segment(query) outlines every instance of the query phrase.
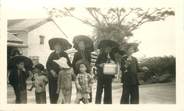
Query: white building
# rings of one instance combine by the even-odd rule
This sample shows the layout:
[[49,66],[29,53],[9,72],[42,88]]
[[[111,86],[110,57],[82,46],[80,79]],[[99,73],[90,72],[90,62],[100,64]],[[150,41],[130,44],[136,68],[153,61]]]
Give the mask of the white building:
[[64,34],[62,32],[58,26],[56,25],[54,21],[48,18],[44,18],[42,19],[24,19],[8,20],[8,32],[15,34],[16,36],[24,41],[24,44],[27,44],[28,48],[23,48],[22,50],[24,55],[30,57],[35,57],[39,59],[39,62],[45,65],[48,57],[51,52],[51,51],[48,44],[49,39],[53,38],[54,37],[61,37],[65,38]]

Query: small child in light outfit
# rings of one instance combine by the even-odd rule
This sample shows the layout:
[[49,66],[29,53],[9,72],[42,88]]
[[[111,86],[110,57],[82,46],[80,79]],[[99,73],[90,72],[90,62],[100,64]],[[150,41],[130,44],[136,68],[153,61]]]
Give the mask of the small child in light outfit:
[[79,104],[81,100],[82,100],[82,101],[84,104],[88,104],[89,102],[88,98],[89,94],[91,91],[92,90],[93,78],[94,77],[90,76],[92,75],[86,72],[87,70],[87,65],[85,63],[81,62],[82,63],[78,63],[79,75],[78,73],[76,79],[75,83],[76,81],[77,94],[76,98],[75,103]]
[[57,103],[60,104],[69,104],[71,103],[72,87],[72,77],[74,74],[73,69],[70,67],[69,66],[67,63],[68,63],[66,58],[65,57],[61,57],[59,60],[55,60],[55,61],[60,67],[60,71],[58,77],[58,81],[57,92],[59,95],[59,97]]
[[31,91],[33,87],[35,87],[35,91],[36,103],[39,104],[46,104],[46,84],[48,83],[48,79],[44,71],[44,66],[41,64],[37,64],[36,66],[35,64],[34,73],[34,78],[33,85],[30,90]]

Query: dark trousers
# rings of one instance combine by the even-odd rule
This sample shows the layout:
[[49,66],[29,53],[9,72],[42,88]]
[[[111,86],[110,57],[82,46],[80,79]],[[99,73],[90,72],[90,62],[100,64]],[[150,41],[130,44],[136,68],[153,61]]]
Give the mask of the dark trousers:
[[104,96],[103,103],[106,104],[112,104],[112,77],[110,76],[105,76],[105,75],[101,77],[98,77],[97,82],[97,86],[96,97],[95,104],[101,104],[101,100],[103,91],[104,89]]
[[127,86],[123,85],[123,90],[121,98],[120,104],[139,104],[139,89],[138,85]]
[[49,93],[50,103],[53,104],[57,104],[58,98],[59,95],[56,93],[57,89],[57,78],[49,77]]
[[92,102],[92,92],[90,92],[89,95],[89,102]]
[[36,103],[39,104],[46,104],[46,92],[38,92],[40,93],[36,92],[35,91]]
[[16,104],[26,104],[27,102],[27,92],[25,88],[25,90],[21,90],[17,87],[15,86],[13,87],[14,89],[15,94],[16,98],[16,102],[15,100]]

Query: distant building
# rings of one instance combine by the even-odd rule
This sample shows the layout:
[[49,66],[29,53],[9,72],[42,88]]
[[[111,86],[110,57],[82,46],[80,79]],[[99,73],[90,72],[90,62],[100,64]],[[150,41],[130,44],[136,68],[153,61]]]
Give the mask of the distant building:
[[45,65],[48,57],[51,52],[48,43],[49,39],[53,38],[54,37],[65,37],[64,35],[52,19],[48,18],[45,18],[41,19],[20,19],[8,20],[8,32],[13,34],[18,38],[22,40],[23,40],[24,44],[25,44],[29,47],[25,48],[21,48],[22,50],[23,55],[27,56],[33,59],[35,63],[39,62]]

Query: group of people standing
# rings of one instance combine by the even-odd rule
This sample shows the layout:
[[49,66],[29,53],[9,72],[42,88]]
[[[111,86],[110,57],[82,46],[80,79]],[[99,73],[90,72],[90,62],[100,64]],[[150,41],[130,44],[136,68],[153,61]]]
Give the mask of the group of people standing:
[[73,46],[77,51],[74,55],[73,61],[71,62],[68,55],[65,51],[71,48],[72,46],[66,39],[60,38],[54,38],[49,40],[49,45],[51,50],[53,51],[48,58],[46,65],[46,70],[42,64],[38,64],[34,66],[28,58],[24,56],[18,55],[12,58],[7,66],[10,70],[9,82],[13,87],[15,92],[16,98],[16,103],[27,103],[27,93],[26,80],[30,73],[34,75],[32,79],[33,81],[33,85],[29,90],[31,91],[34,86],[35,90],[36,103],[41,104],[46,103],[46,91],[45,87],[48,82],[49,88],[49,96],[51,104],[71,104],[72,88],[72,81],[75,81],[76,91],[77,91],[76,96],[75,103],[78,104],[82,102],[85,104],[92,102],[92,86],[94,82],[94,72],[91,67],[96,67],[97,71],[96,78],[97,76],[97,86],[96,93],[95,104],[101,104],[102,95],[104,90],[104,95],[103,104],[112,104],[112,81],[115,76],[112,74],[106,74],[104,68],[107,63],[119,64],[122,72],[122,77],[123,89],[122,96],[120,102],[122,104],[139,104],[139,91],[138,86],[137,71],[139,71],[138,63],[136,58],[131,55],[138,50],[131,43],[127,45],[127,51],[120,50],[118,43],[111,40],[101,40],[97,47],[100,51],[96,58],[90,54],[94,51],[93,41],[87,36],[83,35],[80,35],[73,38]]

